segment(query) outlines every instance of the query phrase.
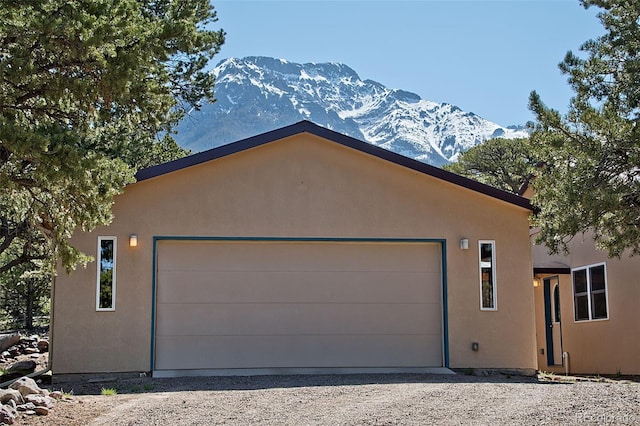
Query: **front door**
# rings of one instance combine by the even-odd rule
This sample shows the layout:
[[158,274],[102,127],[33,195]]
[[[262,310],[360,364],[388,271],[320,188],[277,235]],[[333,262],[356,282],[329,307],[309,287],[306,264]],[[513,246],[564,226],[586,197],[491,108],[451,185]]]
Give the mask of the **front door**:
[[561,324],[560,295],[559,282],[558,277],[544,278],[544,291],[545,313],[547,357],[547,365],[562,365],[562,347]]

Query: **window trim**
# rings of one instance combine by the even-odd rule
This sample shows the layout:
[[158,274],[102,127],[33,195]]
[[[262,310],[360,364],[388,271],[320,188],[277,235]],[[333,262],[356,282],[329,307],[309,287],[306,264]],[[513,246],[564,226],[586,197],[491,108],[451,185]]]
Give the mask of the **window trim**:
[[[496,261],[496,247],[495,240],[478,240],[478,263],[479,281],[480,311],[498,311],[497,300],[497,284]],[[483,307],[483,292],[482,269],[482,244],[490,244],[492,248],[492,255],[491,264],[492,272],[493,296],[493,307]]]
[[[97,312],[111,312],[116,310],[116,299],[117,255],[117,236],[98,236],[96,262],[97,266],[96,273],[96,292],[95,307]],[[103,241],[113,241],[113,258],[112,281],[112,302],[110,308],[100,308],[100,289],[101,281],[100,283],[101,265],[101,245]]]
[[[606,321],[610,319],[609,300],[607,278],[607,271],[606,262],[599,262],[601,263],[596,263],[574,268],[571,269],[571,278],[573,302],[573,317],[574,323],[580,323],[598,321]],[[591,285],[591,279],[590,268],[603,266],[604,270],[604,290],[607,316],[604,318],[592,318],[593,313],[592,310],[592,299],[593,293]],[[587,287],[586,296],[587,294],[587,307],[589,318],[587,319],[576,319],[576,295],[574,277],[574,272],[584,270],[586,271]]]

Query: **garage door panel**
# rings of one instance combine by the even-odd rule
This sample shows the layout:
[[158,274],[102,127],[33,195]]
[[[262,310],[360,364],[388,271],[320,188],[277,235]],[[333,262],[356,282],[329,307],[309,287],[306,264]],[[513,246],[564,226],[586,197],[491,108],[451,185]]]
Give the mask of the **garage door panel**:
[[318,302],[363,303],[386,303],[431,302],[440,303],[441,293],[439,286],[427,286],[424,282],[439,282],[440,273],[411,272],[345,271],[247,271],[243,272],[221,271],[164,271],[159,281],[157,299],[159,303],[233,303],[237,301],[273,303],[283,302],[300,303]]
[[417,367],[442,366],[442,334],[441,253],[439,244],[418,243],[264,241],[159,241],[157,249],[155,370],[255,368],[372,367]]
[[[333,270],[348,271],[374,270],[379,271],[400,271],[440,272],[439,256],[433,257],[434,252],[439,254],[440,248],[436,245],[415,245],[392,243],[329,243],[279,242],[265,241],[212,243],[207,241],[178,241],[163,245],[162,251],[158,255],[159,271],[166,271],[183,269],[193,271],[211,269],[213,264],[230,271],[246,271],[249,264],[252,270],[265,271],[279,271],[285,264],[290,271]],[[388,254],[394,252],[392,256]]]
[[[213,336],[201,337],[183,336],[175,338],[157,337],[158,355],[155,369],[209,369],[213,365],[223,368],[299,368],[332,367],[424,367],[425,358],[441,363],[440,336],[392,335],[363,336],[353,335],[321,336],[294,336]],[[188,347],[189,357],[184,355]]]
[[439,304],[329,304],[282,304],[278,303],[266,304],[244,303],[246,304],[198,304],[173,304],[162,307],[163,315],[158,320],[158,328],[163,336],[196,335],[273,335],[294,334],[298,335],[349,334],[418,334],[425,333],[440,334]]

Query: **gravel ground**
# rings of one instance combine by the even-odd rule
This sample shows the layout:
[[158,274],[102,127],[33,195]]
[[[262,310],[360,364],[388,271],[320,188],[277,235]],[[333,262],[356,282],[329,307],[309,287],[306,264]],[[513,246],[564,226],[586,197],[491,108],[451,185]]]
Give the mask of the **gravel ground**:
[[[167,379],[138,378],[96,383],[70,383],[53,385],[57,389],[74,392],[72,397],[59,402],[47,417],[26,417],[17,419],[16,424],[31,425],[205,425],[228,424],[319,425],[410,425],[441,424],[449,425],[580,424],[620,424],[633,425],[640,424],[640,382],[631,380],[565,378],[558,376],[542,376],[535,378],[500,375],[489,376],[451,375],[348,375],[181,378]],[[117,389],[117,395],[99,395],[103,387]]]

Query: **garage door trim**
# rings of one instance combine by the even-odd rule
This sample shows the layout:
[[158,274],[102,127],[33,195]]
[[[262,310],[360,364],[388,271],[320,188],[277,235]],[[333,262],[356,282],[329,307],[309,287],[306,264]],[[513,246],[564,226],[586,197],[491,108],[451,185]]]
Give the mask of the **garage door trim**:
[[442,294],[442,338],[444,367],[449,368],[448,310],[447,291],[446,239],[432,238],[344,238],[322,237],[232,237],[210,236],[153,236],[152,280],[151,335],[150,358],[150,372],[155,370],[156,325],[157,263],[158,241],[193,241],[248,242],[264,241],[283,242],[312,242],[377,243],[439,243],[441,248]]

